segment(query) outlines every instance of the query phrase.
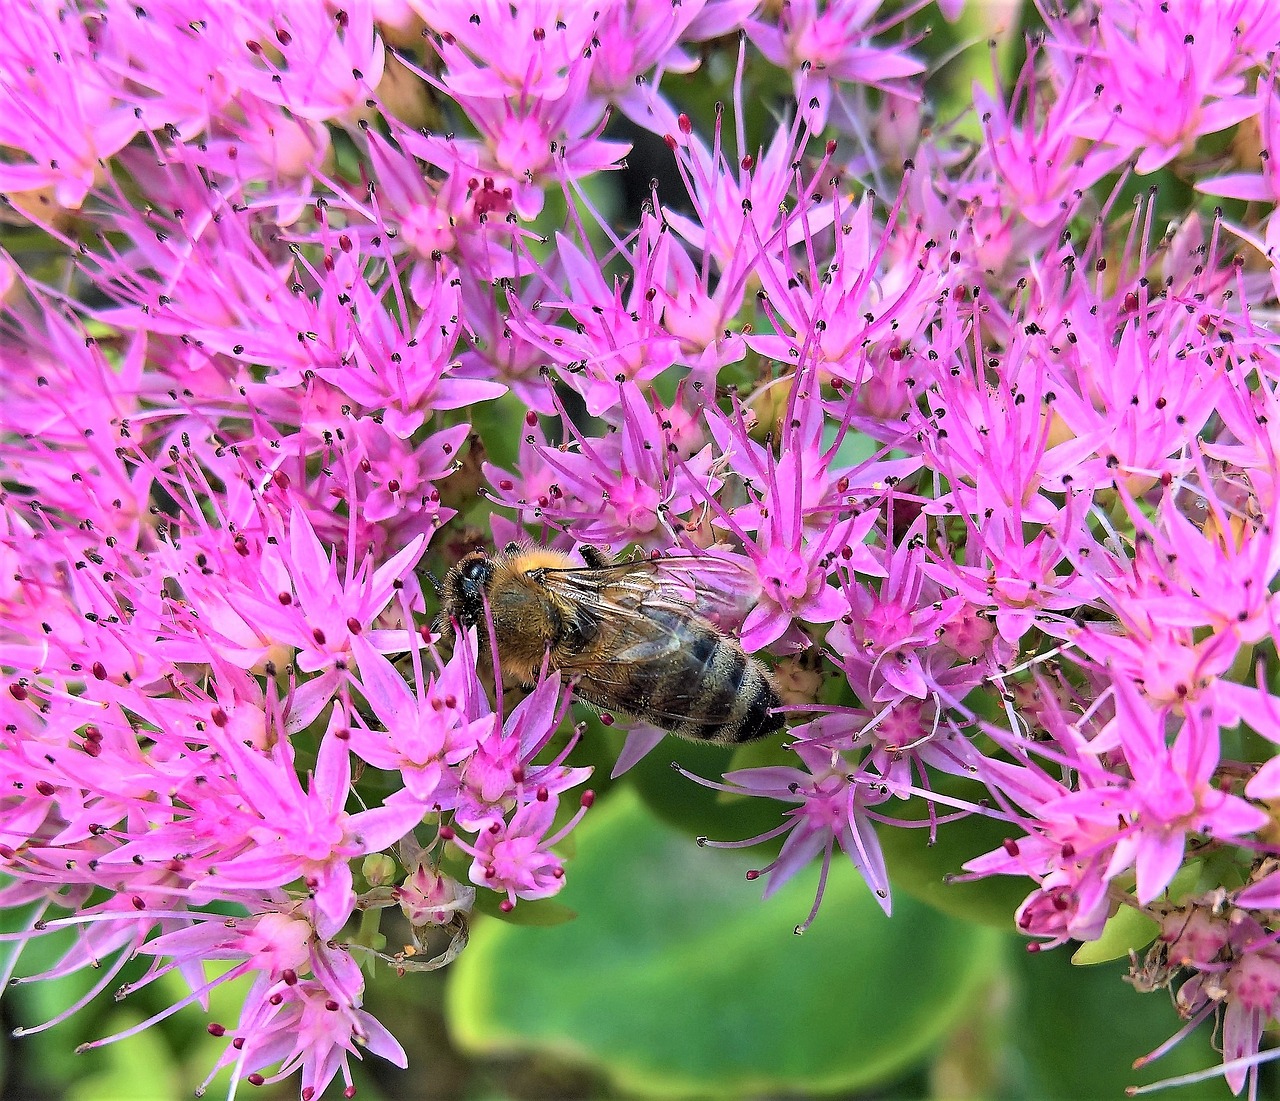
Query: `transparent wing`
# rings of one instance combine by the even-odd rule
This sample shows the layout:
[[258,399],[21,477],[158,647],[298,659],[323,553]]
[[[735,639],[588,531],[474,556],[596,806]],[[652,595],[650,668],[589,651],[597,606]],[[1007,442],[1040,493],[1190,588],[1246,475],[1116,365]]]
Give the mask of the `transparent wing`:
[[[575,655],[562,655],[557,665],[566,674],[577,678],[579,694],[591,702],[624,701],[634,688],[634,666],[655,664],[674,659],[688,645],[689,635],[681,626],[691,617],[704,619],[723,632],[740,624],[755,588],[753,575],[740,561],[709,555],[672,555],[631,560],[600,567],[546,569],[539,580],[562,601],[599,617],[610,644]],[[728,707],[707,712],[704,699],[696,710],[701,684],[689,678],[663,684],[661,708],[645,703],[645,716],[683,723],[715,724],[730,719]]]
[[759,584],[745,558],[706,554],[670,554],[622,561],[607,566],[543,570],[540,580],[551,590],[570,602],[582,601],[599,607],[602,612],[630,613],[654,608],[695,614],[712,623],[719,630],[730,633],[738,627],[759,596]]

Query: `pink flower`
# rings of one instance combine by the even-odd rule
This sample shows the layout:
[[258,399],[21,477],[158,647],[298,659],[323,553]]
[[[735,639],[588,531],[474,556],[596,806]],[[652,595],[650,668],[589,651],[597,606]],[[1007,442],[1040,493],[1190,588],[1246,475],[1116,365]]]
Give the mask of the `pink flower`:
[[808,107],[809,123],[817,132],[825,125],[830,94],[841,84],[893,86],[923,71],[925,66],[907,53],[870,45],[873,36],[891,26],[891,22],[868,26],[879,5],[878,0],[839,0],[823,6],[813,0],[789,0],[782,7],[777,26],[758,20],[751,20],[748,32],[756,46],[774,65],[794,72],[796,100]]
[[[1127,152],[1138,152],[1136,170],[1143,174],[1156,171],[1193,143],[1196,137],[1225,129],[1254,113],[1255,105],[1244,93],[1243,71],[1280,37],[1280,24],[1272,7],[1257,0],[1235,0],[1222,4],[1165,5],[1153,0],[1124,0],[1101,6],[1089,30],[1062,17],[1050,20],[1052,48],[1063,53],[1057,64],[1063,70],[1076,64],[1075,56],[1082,53],[1085,67],[1079,87],[1100,87],[1100,110],[1078,115],[1070,125],[1078,136],[1118,145]],[[1166,87],[1176,94],[1152,98],[1152,87]]]
[[[350,1055],[362,1060],[365,1049],[402,1068],[407,1066],[408,1056],[389,1031],[358,1003],[346,1005],[333,997],[330,989],[321,982],[304,981],[284,985],[264,1000],[248,1000],[233,1032],[233,1039],[206,1082],[227,1065],[252,1085],[280,1081],[301,1070],[301,1096],[306,1101],[319,1097],[340,1071],[348,1093],[354,1092],[349,1065]],[[276,1071],[264,1076],[261,1069],[277,1065]]]
[[410,924],[416,927],[430,924],[445,925],[455,918],[456,914],[469,912],[474,902],[476,888],[464,886],[451,878],[430,870],[426,865],[419,865],[394,891],[395,897]]
[[724,790],[737,794],[763,796],[798,805],[787,812],[787,822],[763,836],[740,844],[750,844],[785,833],[786,839],[776,860],[748,876],[770,875],[764,897],[770,896],[821,853],[823,858],[822,873],[812,912],[795,932],[804,932],[818,912],[834,847],[838,844],[867,883],[881,908],[889,915],[891,906],[888,875],[881,848],[867,810],[887,797],[872,786],[856,783],[841,755],[818,745],[799,743],[793,748],[802,761],[803,768],[773,767],[742,770],[726,773]]
[[660,308],[655,304],[653,289],[662,271],[651,270],[661,261],[647,252],[653,246],[642,226],[633,263],[636,275],[624,296],[622,281],[606,282],[600,261],[584,252],[563,234],[556,237],[556,264],[563,272],[564,291],[550,275],[546,276],[547,289],[538,302],[539,307],[564,310],[563,324],[547,324],[514,303],[518,310],[508,322],[523,337],[546,354],[569,361],[563,378],[583,395],[589,413],[599,416],[624,400],[625,385],[652,380],[676,360],[676,342],[659,324]]
[[[425,539],[416,537],[394,557],[374,570],[368,558],[358,568],[348,559],[346,582],[338,580],[336,565],[326,553],[303,510],[295,506],[290,519],[286,554],[269,545],[262,562],[266,590],[274,585],[280,610],[276,613],[277,639],[299,647],[299,667],[308,672],[348,662],[355,639],[361,638],[392,599],[398,583],[421,555]],[[403,649],[404,632],[391,632],[388,638],[375,631],[370,637],[388,649]]]
[[501,470],[486,470],[497,491],[495,498],[540,520],[569,528],[579,540],[619,551],[633,541],[654,549],[671,546],[677,538],[671,517],[691,512],[709,486],[719,484],[709,471],[713,459],[709,447],[686,459],[680,458],[680,447],[672,438],[674,423],[659,404],[656,409],[633,382],[619,383],[620,405],[613,414],[619,431],[601,440],[589,437],[570,426],[577,446],[560,448],[534,442],[527,444],[519,472],[528,479],[522,484]]
[[753,494],[748,503],[728,514],[719,509],[718,523],[741,539],[760,582],[761,597],[744,621],[741,638],[747,650],[757,650],[787,636],[793,645],[803,636],[799,628],[792,630],[793,620],[819,624],[834,621],[848,607],[829,580],[836,560],[876,573],[882,571],[861,546],[877,517],[874,511],[832,520],[829,490],[849,481],[832,476],[835,448],[822,448],[820,431],[822,410],[807,379],[791,391],[780,457],[753,444],[741,414],[734,419],[718,417],[710,420],[727,463],[745,479]]
[[1092,100],[1095,92],[1085,84],[1079,69],[1069,70],[1070,83],[1064,88],[1037,90],[1037,56],[1031,53],[1011,94],[1001,89],[994,97],[976,82],[973,88],[973,102],[985,129],[984,153],[991,158],[994,176],[1010,208],[1039,226],[1050,225],[1077,201],[1082,192],[1119,166],[1125,160],[1125,150],[1090,144],[1081,149],[1071,125],[1074,119],[1091,118],[1097,109]]
[[403,793],[406,803],[421,808],[454,809],[459,799],[458,767],[468,759],[492,725],[489,715],[477,713],[475,703],[484,692],[475,676],[473,657],[460,645],[438,677],[424,674],[412,688],[386,657],[361,642],[356,645],[360,690],[377,720],[377,727],[356,721],[348,734],[351,751],[375,767],[398,772],[404,783]]
[[222,887],[282,886],[302,877],[317,903],[319,936],[330,938],[344,925],[355,905],[350,860],[389,847],[421,821],[423,805],[410,801],[349,814],[344,810],[352,782],[344,717],[335,711],[320,745],[316,769],[305,791],[294,769],[292,749],[287,741],[280,742],[269,757],[227,742],[224,749],[234,763],[242,807],[230,813],[226,829],[254,843],[241,854],[212,864]]
[[252,93],[287,110],[296,117],[322,120],[343,117],[359,108],[382,80],[386,53],[372,21],[372,0],[356,0],[335,11],[303,2],[286,2],[246,19],[244,50],[236,82]]
[[519,807],[509,820],[496,819],[480,830],[474,843],[466,843],[455,837],[450,838],[473,858],[469,873],[472,883],[507,893],[502,909],[513,909],[518,898],[533,899],[544,898],[558,893],[563,885],[565,867],[550,849],[566,836],[581,819],[592,802],[591,793],[585,793],[579,811],[558,831],[550,834],[559,802],[545,788],[540,790],[534,800]]
[[49,188],[58,206],[79,209],[99,173],[101,162],[120,151],[142,128],[131,104],[125,100],[117,74],[98,62],[97,53],[108,30],[106,21],[71,10],[65,19],[46,5],[26,5],[14,12],[0,48],[0,145],[21,156],[0,163],[0,192],[8,196]]
[[[1280,791],[1280,710],[1269,665],[1280,607],[1277,297],[1275,186],[1277,9],[1269,0],[1119,0],[1050,13],[1014,86],[974,95],[977,118],[933,120],[922,87],[940,61],[912,3],[710,0],[562,5],[390,0],[188,3],[99,0],[15,10],[0,44],[0,186],[12,225],[0,263],[0,745],[0,909],[27,911],[9,938],[36,983],[96,968],[81,997],[28,1030],[57,1025],[147,959],[127,993],[177,972],[189,990],[102,1044],[143,1030],[242,977],[244,1002],[218,1065],[256,1085],[299,1071],[308,1101],[368,1048],[401,1065],[405,1052],[367,1010],[357,952],[409,971],[410,960],[375,951],[380,914],[457,933],[436,967],[465,948],[465,914],[556,894],[573,869],[559,845],[584,815],[591,751],[571,724],[572,686],[548,672],[524,695],[501,678],[506,640],[439,621],[436,577],[485,540],[691,556],[685,584],[661,598],[709,616],[775,671],[795,765],[735,769],[718,789],[780,801],[776,859],[761,858],[770,891],[820,857],[823,879],[839,846],[888,910],[884,830],[925,829],[931,842],[972,813],[1004,823],[1009,837],[965,872],[1024,880],[1016,922],[1037,948],[1102,937],[1119,905],[1156,919],[1162,931],[1134,985],[1173,988],[1186,1030],[1212,1018],[1222,1039],[1228,1085],[1256,1090],[1261,1038],[1280,1012],[1272,805]],[[1129,203],[1130,175],[1172,166],[1185,185]],[[621,774],[665,733],[636,727],[614,769]],[[681,113],[724,77],[731,110]],[[1234,199],[1221,213],[1186,206],[1188,187]],[[41,964],[24,950],[68,928],[76,935]],[[626,169],[657,180],[637,203]]]

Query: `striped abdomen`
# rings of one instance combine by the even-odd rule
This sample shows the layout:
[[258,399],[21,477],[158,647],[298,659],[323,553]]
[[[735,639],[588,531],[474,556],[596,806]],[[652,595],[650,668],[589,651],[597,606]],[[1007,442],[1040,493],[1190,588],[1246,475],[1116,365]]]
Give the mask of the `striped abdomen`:
[[783,717],[772,712],[782,701],[765,666],[699,616],[661,608],[648,608],[631,627],[621,647],[610,654],[608,664],[583,663],[586,671],[578,682],[578,694],[604,709],[617,709],[684,738],[728,744],[749,741],[775,732],[784,725]]

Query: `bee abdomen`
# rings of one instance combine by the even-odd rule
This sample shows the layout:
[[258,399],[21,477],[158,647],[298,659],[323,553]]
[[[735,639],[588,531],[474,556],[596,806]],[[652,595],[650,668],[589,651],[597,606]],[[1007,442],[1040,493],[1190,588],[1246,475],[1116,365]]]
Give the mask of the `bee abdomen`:
[[[784,724],[783,717],[772,712],[781,702],[768,672],[762,663],[748,656],[736,642],[724,637],[707,627],[694,632],[685,651],[685,671],[674,687],[688,698],[688,720],[670,728],[672,733],[691,739],[726,744],[733,744],[757,739],[779,730]],[[662,709],[662,700],[654,698],[654,707]]]

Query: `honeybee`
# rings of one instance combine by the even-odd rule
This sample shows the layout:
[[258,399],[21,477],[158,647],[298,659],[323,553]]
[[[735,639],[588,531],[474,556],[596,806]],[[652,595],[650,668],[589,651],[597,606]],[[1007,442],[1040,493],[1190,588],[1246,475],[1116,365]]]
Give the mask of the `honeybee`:
[[441,590],[443,622],[477,628],[481,641],[487,638],[485,607],[488,603],[502,671],[534,684],[544,663],[573,680],[577,696],[600,710],[621,712],[685,738],[723,744],[751,741],[781,729],[785,720],[773,710],[782,702],[769,670],[701,612],[694,600],[690,566],[713,570],[726,564],[716,558],[671,556],[615,562],[594,548],[583,548],[584,567],[557,551],[511,544],[501,553],[469,552],[448,572]]

